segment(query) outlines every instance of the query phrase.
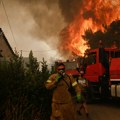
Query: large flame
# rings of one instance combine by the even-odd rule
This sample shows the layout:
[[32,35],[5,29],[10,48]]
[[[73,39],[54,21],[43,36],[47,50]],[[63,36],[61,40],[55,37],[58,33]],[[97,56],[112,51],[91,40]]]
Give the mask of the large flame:
[[117,19],[120,19],[120,0],[83,0],[82,3],[82,7],[81,5],[79,11],[77,11],[77,14],[75,14],[73,21],[65,28],[62,30],[60,35],[61,37],[62,42],[61,43],[61,49],[65,51],[72,51],[70,52],[80,56],[84,55],[85,50],[89,48],[88,44],[85,41],[83,37],[86,30],[90,28],[94,32],[98,30],[104,30],[103,25],[108,25],[113,21]]

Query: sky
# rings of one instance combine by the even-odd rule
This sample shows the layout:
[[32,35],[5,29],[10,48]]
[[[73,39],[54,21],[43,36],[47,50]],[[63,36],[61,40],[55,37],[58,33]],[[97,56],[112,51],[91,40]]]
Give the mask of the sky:
[[[120,5],[120,0],[65,0],[0,0],[0,26],[2,29],[7,39],[13,50],[17,50],[18,52],[22,51],[23,58],[24,57],[28,57],[30,50],[34,51],[33,52],[34,57],[37,57],[38,61],[42,61],[43,56],[44,58],[48,64],[52,64],[56,60],[73,58],[71,56],[75,57],[74,56],[74,51],[79,50],[79,51],[83,50],[83,49],[85,45],[81,43],[82,38],[80,38],[84,35],[84,31],[88,28],[92,28],[97,26],[99,29],[98,25],[102,26],[102,25],[107,23],[107,21],[112,22],[112,20],[116,19],[116,15],[118,17],[120,9],[119,7]],[[80,49],[75,49],[78,47]]]
[[42,61],[43,56],[48,63],[48,64],[52,64],[54,60],[61,59],[61,57],[59,54],[58,50],[59,34],[60,30],[64,27],[65,23],[61,14],[58,4],[53,4],[50,6],[46,3],[44,2],[48,0],[37,0],[33,1],[23,0],[4,0],[0,1],[0,26],[2,29],[9,43],[13,50],[14,51],[15,49],[20,53],[21,50],[22,52],[23,57],[28,57],[30,50],[32,50],[35,57],[37,57],[38,61]]

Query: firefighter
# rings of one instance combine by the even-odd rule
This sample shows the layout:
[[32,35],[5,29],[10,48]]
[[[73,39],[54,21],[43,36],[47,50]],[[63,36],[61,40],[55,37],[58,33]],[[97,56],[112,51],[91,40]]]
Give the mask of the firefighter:
[[77,81],[80,86],[81,90],[81,102],[78,106],[78,108],[77,112],[80,116],[81,114],[81,109],[83,108],[85,112],[87,117],[89,116],[88,111],[87,102],[86,98],[87,100],[87,90],[88,84],[87,80],[83,77],[84,72],[82,71],[80,71],[80,74]]
[[57,67],[57,73],[52,74],[46,82],[45,85],[47,89],[53,89],[52,102],[52,113],[50,119],[53,120],[76,120],[76,114],[74,109],[74,105],[73,104],[71,95],[69,91],[70,86],[71,86],[75,89],[76,93],[76,99],[79,103],[81,99],[81,91],[78,84],[75,79],[71,76],[67,75],[65,72],[65,65],[63,63],[59,63]]

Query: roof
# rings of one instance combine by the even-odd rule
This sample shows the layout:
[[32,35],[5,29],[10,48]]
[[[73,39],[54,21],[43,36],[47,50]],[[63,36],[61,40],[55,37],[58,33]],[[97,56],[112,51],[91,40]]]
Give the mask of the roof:
[[[4,33],[0,27],[0,37],[1,35],[4,40],[10,51],[14,56],[15,54],[12,49],[9,43],[4,34]],[[0,48],[1,50],[1,46]]]

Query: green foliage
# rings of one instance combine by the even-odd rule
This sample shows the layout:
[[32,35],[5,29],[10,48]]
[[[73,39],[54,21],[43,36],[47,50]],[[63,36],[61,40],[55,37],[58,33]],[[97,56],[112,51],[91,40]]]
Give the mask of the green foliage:
[[47,61],[44,60],[44,57],[41,62],[41,68],[42,66],[41,71],[41,79],[42,83],[46,81],[48,78],[50,74],[49,73],[47,62]]
[[50,97],[48,92],[45,88],[44,86],[44,82],[48,79],[49,75],[49,71],[47,67],[47,63],[43,58],[43,61],[41,63],[41,71],[39,68],[39,62],[37,62],[37,60],[33,55],[32,50],[29,55],[29,61],[26,65],[26,68],[24,65],[24,61],[22,55],[19,56],[18,54],[10,60],[9,61],[5,60],[1,62],[0,60],[0,97],[1,95],[0,104],[0,119],[13,120],[29,120],[38,119],[45,120],[49,119],[50,109]]
[[96,31],[94,34],[91,29],[86,30],[84,38],[88,43],[92,49],[97,48],[100,46],[99,41],[102,40],[104,47],[110,47],[114,44],[112,43],[116,43],[116,46],[119,47],[120,47],[120,20],[115,20],[117,21],[113,21],[109,26],[105,25],[104,27],[104,31],[103,32],[99,30],[100,31]]
[[26,64],[28,68],[28,72],[31,74],[37,73],[39,70],[39,63],[38,63],[36,58],[33,56],[33,52],[31,51],[30,51],[29,58],[29,62],[30,63]]
[[40,75],[39,66],[39,62],[38,64],[37,60],[33,55],[32,51],[30,51],[29,58],[29,63],[26,63],[27,68],[26,71],[26,78],[28,82],[29,85],[36,86],[38,84],[39,84],[40,77],[39,79]]

